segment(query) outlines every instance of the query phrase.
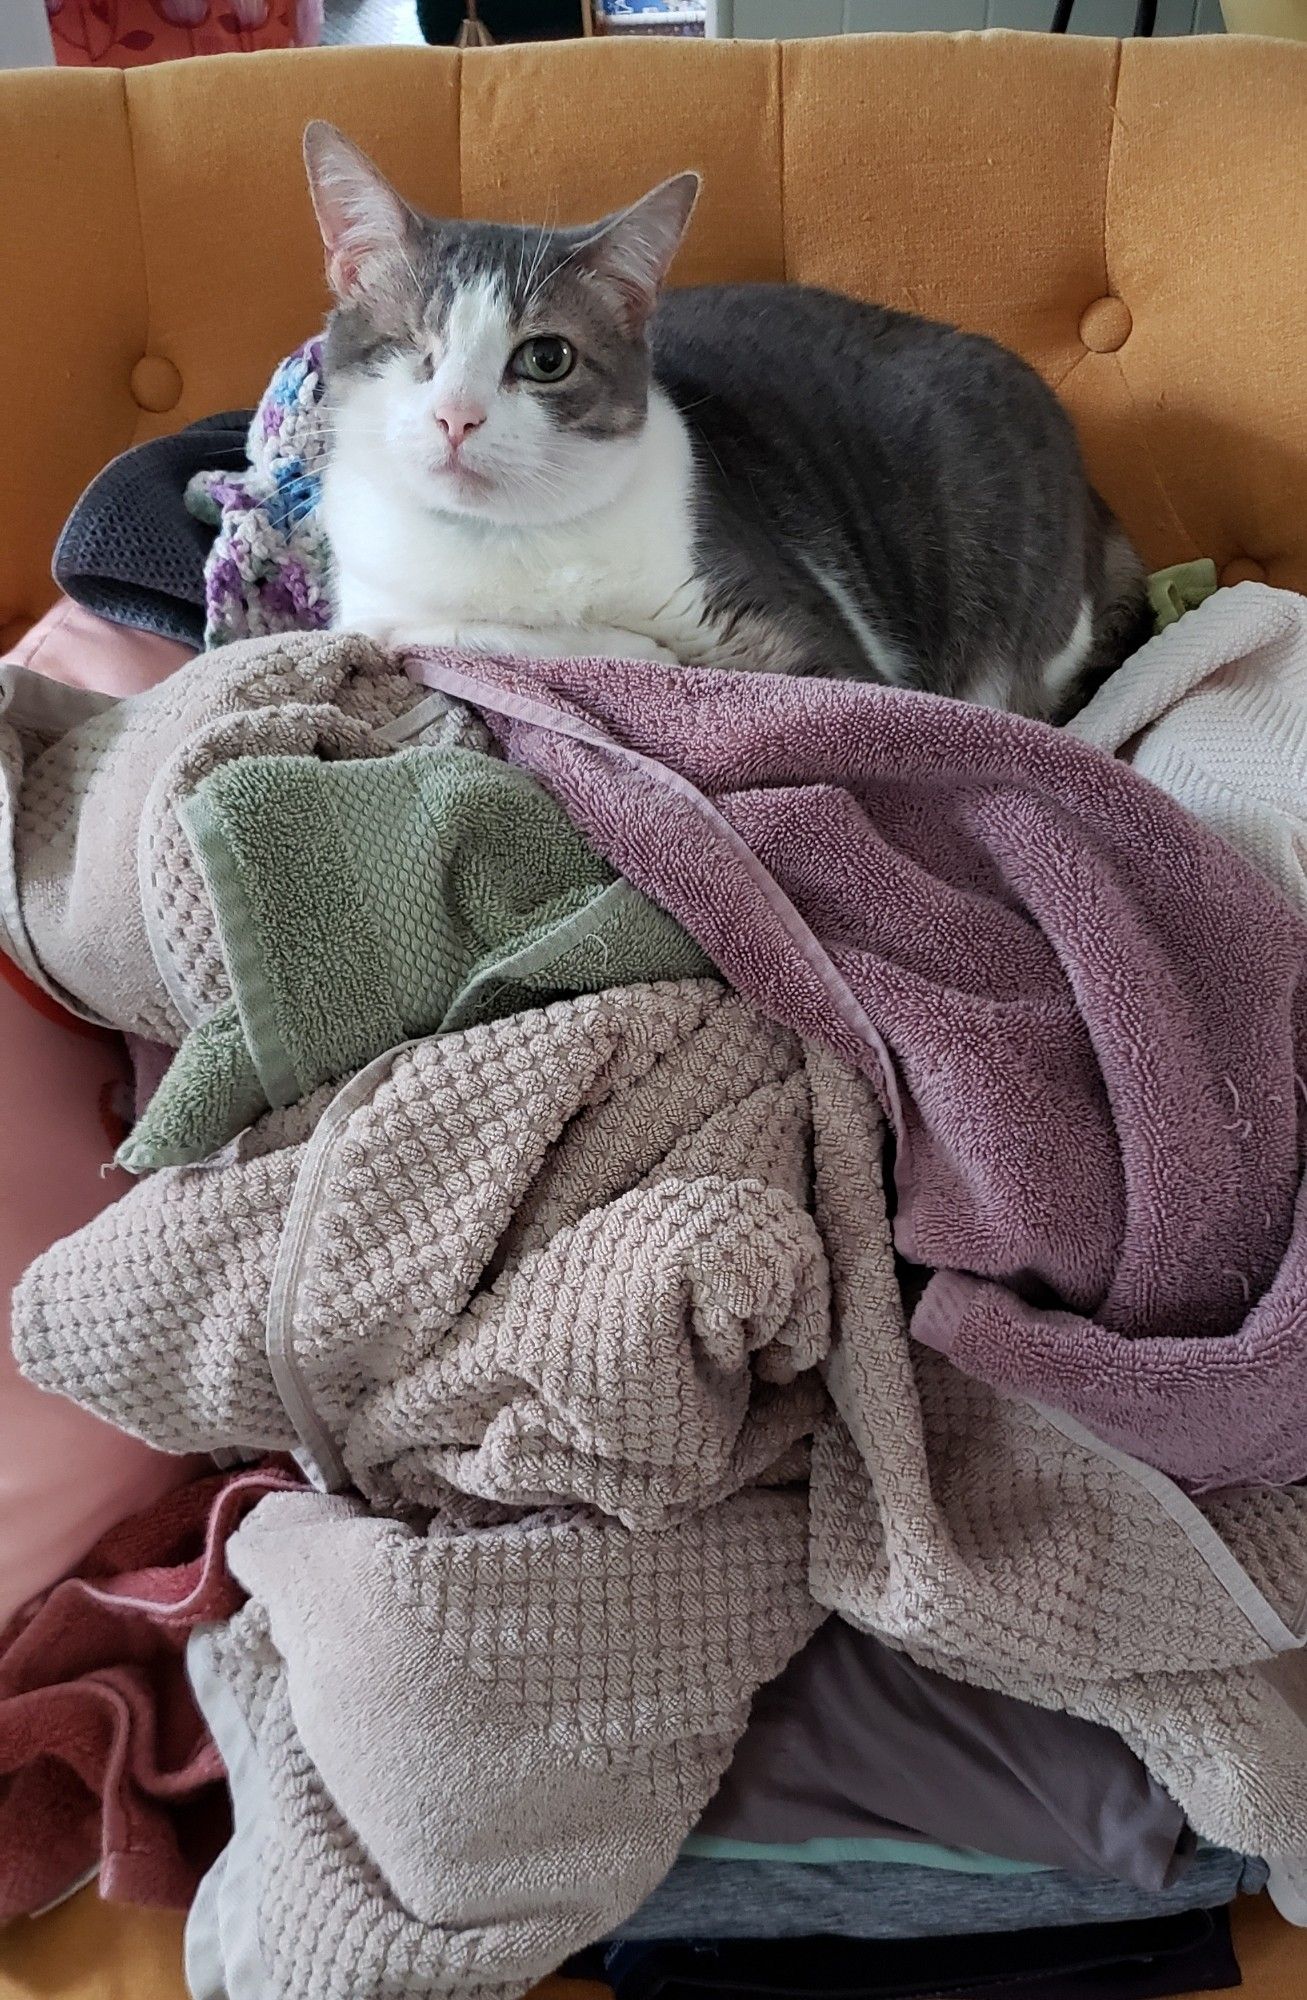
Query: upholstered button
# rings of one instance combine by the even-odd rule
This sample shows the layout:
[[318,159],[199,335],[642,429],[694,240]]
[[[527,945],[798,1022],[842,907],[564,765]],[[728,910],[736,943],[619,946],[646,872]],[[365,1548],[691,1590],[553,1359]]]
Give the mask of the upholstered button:
[[1266,568],[1254,559],[1247,557],[1235,557],[1225,564],[1220,573],[1219,580],[1221,585],[1227,587],[1245,581],[1266,582]]
[[1132,330],[1132,316],[1124,301],[1117,296],[1107,295],[1090,302],[1082,315],[1079,327],[1080,338],[1087,349],[1097,353],[1106,353],[1118,350],[1124,345]]
[[177,368],[167,358],[146,355],[135,364],[130,379],[131,392],[139,407],[153,413],[164,413],[173,410],[180,400],[182,392],[182,380]]

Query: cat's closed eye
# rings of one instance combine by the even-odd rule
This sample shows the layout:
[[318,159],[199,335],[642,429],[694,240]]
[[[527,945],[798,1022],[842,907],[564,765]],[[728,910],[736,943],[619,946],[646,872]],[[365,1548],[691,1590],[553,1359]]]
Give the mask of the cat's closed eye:
[[575,350],[567,340],[558,335],[540,335],[522,342],[509,359],[509,373],[515,377],[541,384],[550,384],[562,381],[573,371],[576,359]]

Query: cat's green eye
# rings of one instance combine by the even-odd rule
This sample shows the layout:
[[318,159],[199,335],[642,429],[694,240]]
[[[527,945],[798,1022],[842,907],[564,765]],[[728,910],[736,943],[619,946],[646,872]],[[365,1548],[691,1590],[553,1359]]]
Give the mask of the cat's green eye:
[[560,336],[545,335],[532,337],[521,344],[510,358],[509,371],[518,378],[542,384],[552,384],[562,381],[572,372],[576,358],[572,345]]

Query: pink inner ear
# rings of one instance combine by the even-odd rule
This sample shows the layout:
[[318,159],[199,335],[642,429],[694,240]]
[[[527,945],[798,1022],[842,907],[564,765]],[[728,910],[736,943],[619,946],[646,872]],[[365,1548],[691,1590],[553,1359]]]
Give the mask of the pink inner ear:
[[358,289],[359,267],[357,259],[337,251],[328,253],[326,264],[328,281],[332,289],[338,294],[352,293]]
[[372,295],[396,289],[394,264],[407,268],[402,241],[410,218],[406,205],[377,169],[339,137],[313,133],[306,155],[311,193],[324,245],[327,278],[338,297]]
[[617,302],[621,319],[627,331],[633,334],[639,333],[647,322],[656,302],[657,290],[645,274],[633,271],[618,255],[614,255],[610,245],[608,254],[597,256],[592,267],[593,275]]
[[619,279],[613,279],[613,285],[619,296],[621,307],[621,317],[627,331],[633,334],[641,332],[649,320],[656,298],[654,293],[626,283]]

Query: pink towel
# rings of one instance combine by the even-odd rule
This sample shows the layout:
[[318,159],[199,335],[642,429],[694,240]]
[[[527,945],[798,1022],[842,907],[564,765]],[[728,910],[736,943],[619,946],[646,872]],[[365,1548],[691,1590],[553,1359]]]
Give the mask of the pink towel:
[[180,643],[105,620],[63,596],[38,622],[29,628],[0,664],[25,667],[71,686],[124,697],[153,686],[194,655],[190,649]]
[[[72,1017],[0,953],[0,1387],[0,1632],[23,1603],[73,1568],[107,1529],[193,1475],[199,1463],[157,1453],[61,1397],[44,1394],[19,1377],[9,1347],[8,1296],[33,1257],[104,1209],[129,1184],[124,1174],[104,1171],[123,1136],[132,1096],[120,1038]],[[63,599],[22,638],[0,666],[25,666],[70,685],[123,695],[152,685],[191,655],[171,642],[108,623]],[[137,1065],[137,1110],[160,1065],[147,1049],[148,1075]]]
[[738,989],[802,1035],[823,1041],[874,1077],[895,1131],[896,1242],[901,1255],[931,1272],[912,1330],[972,1374],[1071,1414],[1112,1444],[1197,1487],[1307,1477],[1307,1220],[1300,1211],[1301,1076],[1307,1068],[1307,926],[1269,884],[1158,789],[1064,733],[970,705],[863,684],[686,670],[651,662],[549,661],[533,665],[422,653],[409,662],[415,678],[484,709],[514,759],[539,776],[612,865],[681,920]]
[[28,1607],[0,1638],[0,1924],[59,1899],[98,1866],[101,1895],[111,1900],[186,1908],[202,1873],[227,1839],[223,1767],[190,1693],[184,1662],[185,1641],[196,1624],[229,1617],[245,1596],[225,1569],[225,1544],[259,1498],[302,1483],[286,1461],[272,1460],[257,1468],[198,1480],[165,1496],[103,1537],[78,1571]]

